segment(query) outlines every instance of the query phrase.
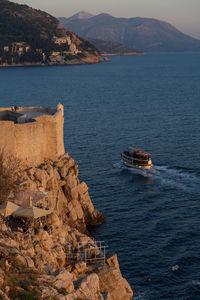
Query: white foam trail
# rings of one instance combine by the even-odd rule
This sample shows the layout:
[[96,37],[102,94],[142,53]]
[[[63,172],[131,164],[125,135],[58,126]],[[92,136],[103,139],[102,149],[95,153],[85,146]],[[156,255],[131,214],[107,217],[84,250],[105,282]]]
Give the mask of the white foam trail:
[[168,174],[171,176],[174,176],[189,180],[194,181],[194,180],[198,182],[200,182],[200,178],[192,174],[187,173],[180,170],[168,168],[167,166],[154,166],[155,169],[160,171],[161,172]]
[[123,165],[122,161],[120,161],[116,162],[113,166],[114,168],[119,169],[125,170],[128,169],[125,165],[124,167],[124,163]]
[[179,270],[179,265],[176,265],[172,266],[172,271],[176,271]]
[[141,294],[140,294],[136,296],[134,295],[132,299],[135,300],[147,300],[148,299],[144,293],[143,293]]
[[180,170],[170,168],[167,166],[157,166],[155,165],[149,169],[130,168],[125,166],[122,161],[120,161],[113,165],[116,168],[123,169],[121,170],[126,170],[132,174],[141,175],[144,177],[149,177],[155,180],[158,180],[161,184],[170,186],[187,191],[192,191],[200,182],[200,178],[194,175],[189,173],[183,172]]
[[126,170],[133,174],[137,174],[141,175],[145,177],[151,177],[151,172],[152,171],[143,169],[135,168],[133,166],[133,168],[125,166],[122,161],[120,161],[114,164],[113,165],[114,168],[123,169],[121,170]]
[[193,280],[192,283],[193,285],[200,286],[200,281],[198,280]]

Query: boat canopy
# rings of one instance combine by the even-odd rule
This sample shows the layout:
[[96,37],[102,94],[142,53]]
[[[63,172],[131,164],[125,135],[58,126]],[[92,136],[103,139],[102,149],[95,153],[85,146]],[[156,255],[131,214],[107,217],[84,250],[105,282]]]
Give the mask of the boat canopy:
[[150,156],[150,153],[143,151],[134,149],[133,147],[131,147],[127,148],[131,151],[132,151],[136,154],[146,155]]

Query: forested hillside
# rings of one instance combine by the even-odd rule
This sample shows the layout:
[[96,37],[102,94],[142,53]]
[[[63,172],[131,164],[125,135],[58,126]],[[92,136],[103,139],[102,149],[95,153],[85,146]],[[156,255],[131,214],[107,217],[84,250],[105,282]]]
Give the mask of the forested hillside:
[[83,58],[90,55],[100,58],[100,55],[96,48],[88,42],[80,39],[74,34],[65,29],[61,28],[57,19],[45,12],[31,8],[26,5],[21,5],[5,0],[0,0],[0,64],[14,64],[27,62],[56,63],[64,64],[68,62],[72,63],[73,60],[78,59],[83,61]]

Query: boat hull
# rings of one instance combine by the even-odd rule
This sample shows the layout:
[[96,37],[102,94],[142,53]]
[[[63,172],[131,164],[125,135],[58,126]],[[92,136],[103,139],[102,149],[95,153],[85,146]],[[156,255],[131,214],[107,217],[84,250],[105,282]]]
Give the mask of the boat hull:
[[144,166],[134,164],[127,162],[122,159],[123,164],[127,167],[129,168],[142,169],[149,169],[152,167],[152,163],[151,165],[142,165]]
[[121,156],[122,161],[124,164],[126,166],[130,168],[145,169],[150,169],[152,167],[152,163],[151,159],[145,160],[137,159],[133,157],[129,156],[128,156],[124,153],[122,153]]

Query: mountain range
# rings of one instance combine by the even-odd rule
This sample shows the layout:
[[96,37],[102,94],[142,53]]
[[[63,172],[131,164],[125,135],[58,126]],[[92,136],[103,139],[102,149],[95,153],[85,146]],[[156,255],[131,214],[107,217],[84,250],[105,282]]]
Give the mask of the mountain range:
[[200,51],[200,41],[190,36],[183,33],[170,24],[166,22],[155,19],[149,18],[133,17],[135,18],[117,18],[105,13],[102,13],[95,16],[82,11],[69,18],[62,17],[58,18],[62,27],[72,31],[82,37],[95,39],[122,44],[127,47],[132,49],[136,49],[147,52],[181,52]]

